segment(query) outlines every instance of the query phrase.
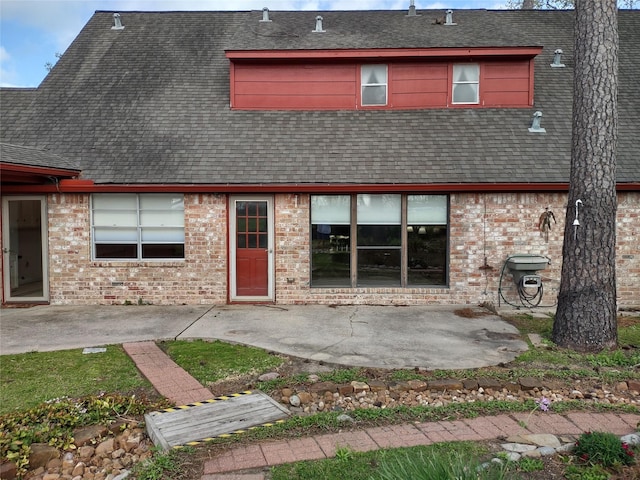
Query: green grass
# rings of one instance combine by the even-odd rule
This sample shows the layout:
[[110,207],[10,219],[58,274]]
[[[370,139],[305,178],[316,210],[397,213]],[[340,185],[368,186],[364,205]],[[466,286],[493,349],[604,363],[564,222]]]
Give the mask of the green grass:
[[640,319],[637,323],[624,327],[618,328],[618,343],[621,345],[626,345],[633,346],[640,349]]
[[209,342],[200,340],[192,341],[174,341],[164,342],[160,345],[174,361],[204,385],[226,378],[240,375],[261,374],[272,370],[280,366],[283,362],[282,358],[268,353],[258,348],[225,343],[220,341]]
[[133,470],[134,477],[138,480],[161,480],[169,478],[174,478],[183,470],[183,466],[189,462],[189,455],[194,454],[194,449],[189,447],[178,450],[170,450],[166,452],[155,452],[153,456],[145,461],[136,465]]
[[[525,368],[530,365],[543,363],[549,365],[573,365],[572,369],[548,370],[544,372],[545,376],[553,376],[558,377],[569,376],[573,377],[592,376],[594,368],[607,367],[622,369],[621,372],[605,372],[600,375],[604,381],[619,381],[631,378],[638,378],[638,373],[629,371],[629,367],[640,364],[640,353],[635,349],[627,349],[619,348],[615,350],[585,355],[570,350],[557,348],[550,342],[553,325],[553,319],[542,319],[534,318],[529,315],[516,315],[506,319],[512,324],[525,336],[530,333],[537,333],[548,342],[548,348],[531,348],[517,357],[514,362],[517,365],[521,365]],[[627,317],[618,317],[618,343],[619,347],[632,346],[640,346],[640,317]]]
[[34,352],[22,354],[0,356],[0,414],[31,408],[45,401],[61,397],[78,397],[96,394],[100,392],[115,392],[128,393],[140,388],[151,388],[149,382],[141,376],[134,364],[120,346],[108,346],[105,353],[83,354],[82,349],[78,349],[50,352]]
[[[486,450],[481,445],[471,442],[449,442],[428,446],[394,449],[385,449],[363,453],[350,451],[344,448],[339,449],[335,458],[316,461],[308,461],[272,467],[272,480],[341,480],[345,478],[352,480],[362,480],[392,478],[427,478],[434,480],[441,478],[433,475],[433,471],[428,472],[425,476],[415,476],[426,460],[432,460],[436,468],[442,467],[448,471],[452,466],[451,459],[464,459],[465,466],[469,464],[469,458],[477,458],[486,454]],[[410,476],[388,476],[398,472],[398,469],[411,469]],[[497,477],[476,477],[475,472],[467,478],[495,478]],[[459,478],[449,476],[444,479]]]

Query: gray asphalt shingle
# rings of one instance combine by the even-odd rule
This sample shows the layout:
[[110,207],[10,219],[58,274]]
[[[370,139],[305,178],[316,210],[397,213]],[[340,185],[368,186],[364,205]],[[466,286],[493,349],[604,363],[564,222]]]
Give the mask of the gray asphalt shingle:
[[[406,11],[323,12],[325,33],[313,33],[317,12],[271,12],[271,24],[259,23],[263,12],[120,12],[125,29],[112,31],[112,12],[97,11],[36,92],[1,89],[3,115],[12,120],[0,123],[1,141],[44,149],[82,165],[83,176],[99,183],[258,184],[445,183],[555,183],[568,181],[571,141],[573,11],[454,11],[455,27],[434,24],[444,11],[419,11],[420,17],[407,17]],[[535,104],[532,108],[442,109],[393,111],[232,111],[229,107],[229,63],[224,50],[471,47],[537,46],[545,47],[535,62]],[[620,80],[618,182],[640,182],[637,131],[640,120],[640,100],[635,91],[640,72],[640,11],[620,11]],[[545,134],[528,133],[532,113],[541,109]],[[561,47],[566,68],[550,68],[554,50]]]

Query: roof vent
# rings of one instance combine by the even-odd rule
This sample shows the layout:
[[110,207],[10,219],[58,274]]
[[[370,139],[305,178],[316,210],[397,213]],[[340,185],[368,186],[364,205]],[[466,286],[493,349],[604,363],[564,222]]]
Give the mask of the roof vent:
[[542,115],[542,111],[536,111],[533,115],[532,125],[531,126],[528,130],[533,133],[545,133],[546,131],[545,129],[540,126],[541,119]]
[[114,13],[113,16],[114,25],[110,28],[113,30],[120,30],[124,29],[124,25],[123,27],[121,20],[121,17],[119,13]]
[[549,65],[552,67],[560,68],[561,67],[565,67],[565,64],[561,63],[561,57],[563,53],[564,52],[560,49],[556,49],[554,52],[554,56],[553,63]]
[[446,25],[457,25],[457,24],[453,22],[453,11],[450,9],[446,11],[445,24]]
[[270,18],[269,17],[269,9],[266,7],[265,6],[262,10],[262,20],[259,21],[262,22],[271,22]]
[[408,11],[407,16],[417,16],[415,4],[415,0],[410,0],[409,10]]
[[326,31],[324,30],[323,29],[323,17],[321,16],[316,16],[316,26],[314,31],[313,29],[313,32],[318,33],[323,33]]

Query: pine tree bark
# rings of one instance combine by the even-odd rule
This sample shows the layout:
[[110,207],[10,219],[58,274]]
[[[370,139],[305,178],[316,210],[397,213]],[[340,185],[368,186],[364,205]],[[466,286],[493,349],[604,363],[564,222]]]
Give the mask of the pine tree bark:
[[617,6],[615,0],[577,0],[576,4],[573,120],[570,182],[563,248],[563,262],[556,317],[553,328],[553,341],[560,346],[584,352],[616,347],[617,342],[615,251],[616,243],[616,211],[617,207],[616,186],[617,108],[617,63],[618,49]]

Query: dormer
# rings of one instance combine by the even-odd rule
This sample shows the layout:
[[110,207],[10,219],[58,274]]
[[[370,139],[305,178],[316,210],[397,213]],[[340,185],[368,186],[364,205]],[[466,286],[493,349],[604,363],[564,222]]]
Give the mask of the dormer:
[[264,23],[257,14],[254,23],[238,34],[238,48],[231,44],[225,52],[230,62],[230,105],[232,109],[247,110],[395,110],[441,108],[527,108],[533,105],[534,59],[542,50],[541,46],[514,36],[513,41],[492,41],[488,32],[478,33],[478,27],[462,14],[447,23],[447,16],[434,20],[426,10],[410,15],[398,11],[386,12],[322,12],[322,28],[318,30],[316,12],[270,12],[270,23]]

